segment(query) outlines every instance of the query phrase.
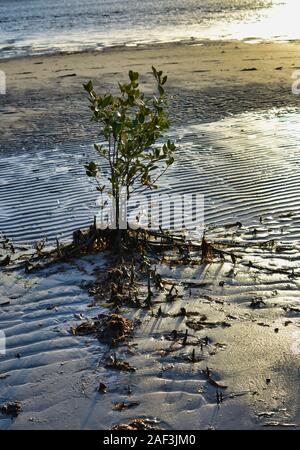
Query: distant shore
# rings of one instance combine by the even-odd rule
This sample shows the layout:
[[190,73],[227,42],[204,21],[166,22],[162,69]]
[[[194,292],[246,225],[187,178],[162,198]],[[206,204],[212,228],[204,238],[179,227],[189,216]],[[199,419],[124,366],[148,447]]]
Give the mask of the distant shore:
[[[102,297],[103,275],[111,265],[102,254],[85,256],[28,275],[23,268],[1,267],[1,328],[7,334],[7,355],[0,359],[1,402],[21,402],[22,411],[15,420],[0,416],[0,429],[110,429],[117,424],[143,418],[151,421],[160,429],[299,429],[298,381],[299,369],[299,240],[297,234],[299,227],[299,166],[298,123],[287,115],[285,127],[262,113],[254,126],[249,113],[216,123],[221,118],[249,111],[275,110],[276,119],[282,107],[299,108],[300,96],[292,94],[293,71],[300,69],[300,43],[247,43],[232,42],[207,42],[202,45],[162,45],[143,48],[116,48],[109,51],[20,58],[0,62],[0,70],[6,73],[7,93],[0,97],[0,166],[3,174],[0,186],[0,224],[8,237],[21,242],[40,241],[45,235],[53,240],[93,222],[96,190],[86,179],[84,167],[99,133],[90,117],[89,104],[82,84],[92,78],[98,93],[110,90],[126,78],[129,69],[140,71],[147,90],[151,88],[151,65],[167,72],[170,110],[175,137],[180,141],[177,162],[165,185],[176,192],[200,192],[206,196],[206,238],[219,249],[218,258],[201,263],[198,249],[187,264],[179,265],[176,254],[155,265],[154,273],[159,274],[164,283],[162,291],[152,287],[151,309],[131,307],[130,302],[121,302],[113,311],[110,296]],[[92,334],[79,337],[72,329],[99,315],[115,311],[134,322],[134,335],[116,348],[107,347]],[[120,373],[106,363],[111,360],[128,362],[133,371]],[[147,293],[147,284],[137,285],[141,290],[138,299],[143,306]],[[2,261],[8,256],[3,242]],[[174,285],[177,294],[169,301]]]
[[[151,80],[150,69],[153,64],[165,71],[169,77],[169,91],[171,95],[171,115],[182,124],[182,120],[188,121],[212,121],[233,114],[251,110],[285,106],[300,106],[300,97],[292,94],[292,73],[300,68],[300,43],[296,41],[287,43],[246,43],[239,41],[206,41],[199,45],[185,44],[170,44],[131,48],[114,48],[105,51],[28,57],[0,61],[0,70],[5,72],[7,84],[7,95],[1,96],[1,104],[0,145],[3,150],[12,138],[17,148],[19,142],[26,146],[39,139],[46,144],[69,139],[81,138],[86,134],[85,122],[89,128],[89,112],[85,94],[81,84],[92,78],[99,91],[109,89],[126,78],[129,69],[137,70],[143,75],[141,79],[147,83]],[[57,136],[56,132],[58,126],[66,129]],[[180,102],[180,112],[177,106]]]

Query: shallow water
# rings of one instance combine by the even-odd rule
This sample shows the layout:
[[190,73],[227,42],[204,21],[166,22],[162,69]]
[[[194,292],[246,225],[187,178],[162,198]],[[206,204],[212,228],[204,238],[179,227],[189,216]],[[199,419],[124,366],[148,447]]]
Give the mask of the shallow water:
[[275,217],[286,216],[286,225],[291,225],[288,235],[299,238],[299,179],[300,175],[299,160],[299,145],[300,117],[298,111],[287,111],[274,109],[267,112],[247,113],[227,118],[218,122],[193,126],[178,132],[184,151],[180,153],[180,161],[176,171],[176,180],[172,184],[174,188],[200,192],[205,195],[206,223],[221,223],[238,220],[246,224],[257,224],[260,218],[269,220],[273,215],[274,223],[270,225],[276,235],[283,226],[282,237],[285,236],[285,225],[276,221]]
[[[260,216],[270,236],[286,239],[300,239],[299,214],[300,194],[299,190],[300,170],[299,164],[300,140],[300,115],[298,110],[273,110],[266,112],[246,113],[215,122],[173,129],[170,137],[177,140],[180,146],[175,163],[160,182],[160,192],[185,193],[199,193],[205,195],[205,224],[239,221],[246,225],[260,226]],[[1,179],[0,184],[0,230],[15,241],[32,242],[46,236],[52,241],[55,237],[70,238],[74,229],[88,226],[98,211],[96,204],[97,195],[93,185],[85,175],[83,164],[94,156],[91,143],[77,145],[63,145],[53,148],[19,152],[17,156],[4,150],[0,156]]]
[[[79,340],[70,333],[70,327],[83,317],[90,317],[102,308],[86,308],[90,298],[81,288],[81,284],[93,280],[94,261],[90,258],[77,261],[72,267],[63,265],[47,272],[42,272],[36,276],[24,277],[24,273],[1,273],[0,300],[9,299],[10,305],[1,309],[0,328],[6,334],[6,354],[0,356],[0,374],[8,377],[0,380],[0,404],[8,399],[17,398],[27,405],[28,413],[23,416],[23,428],[37,426],[47,428],[47,419],[51,416],[54,421],[51,426],[57,429],[73,427],[79,428],[84,427],[84,422],[89,415],[89,410],[92,406],[89,401],[89,408],[84,407],[80,417],[75,416],[79,401],[85,399],[84,391],[86,380],[90,377],[95,382],[94,369],[105,348],[99,348],[96,340],[87,339]],[[12,427],[13,423],[11,419],[0,414],[0,429]],[[98,258],[97,265],[100,266],[102,260]]]
[[192,39],[227,39],[231,38],[244,39],[254,38],[273,39],[298,39],[300,35],[297,18],[300,3],[296,0],[177,0],[118,1],[94,0],[89,1],[69,0],[62,2],[58,0],[0,0],[0,59],[20,55],[52,53],[59,51],[73,51],[93,49],[116,45],[135,45],[141,43],[176,41]]

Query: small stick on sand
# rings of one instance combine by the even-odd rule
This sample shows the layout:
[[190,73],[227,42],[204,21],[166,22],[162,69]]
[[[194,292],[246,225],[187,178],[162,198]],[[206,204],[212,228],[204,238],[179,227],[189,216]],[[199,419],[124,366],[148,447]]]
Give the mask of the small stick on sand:
[[185,335],[183,339],[182,345],[185,346],[187,342],[188,334],[188,329],[186,329]]

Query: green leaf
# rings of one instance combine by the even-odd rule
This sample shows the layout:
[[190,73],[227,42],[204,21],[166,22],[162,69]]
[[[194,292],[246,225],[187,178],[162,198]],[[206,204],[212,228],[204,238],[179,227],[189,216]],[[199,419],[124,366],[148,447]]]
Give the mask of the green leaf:
[[98,170],[98,168],[95,162],[90,162],[83,167],[85,167],[87,176],[92,177],[96,177]]
[[112,124],[112,127],[114,138],[117,139],[117,137],[119,134],[122,128],[122,123],[116,122]]
[[158,88],[160,96],[163,96],[165,92],[162,86],[160,85],[158,85]]
[[97,170],[97,166],[95,162],[91,161],[93,162],[91,162],[85,166],[88,170],[93,171]]
[[[139,73],[132,70],[129,71],[129,83],[119,84],[118,95],[108,92],[103,95],[97,95],[91,81],[84,85],[85,90],[89,93],[89,101],[93,120],[99,124],[99,139],[102,144],[95,144],[94,148],[100,158],[106,159],[109,163],[107,167],[107,175],[108,183],[105,191],[117,198],[121,185],[134,190],[137,185],[143,184],[149,189],[154,189],[152,174],[158,175],[174,162],[173,152],[176,148],[175,144],[169,140],[159,147],[156,143],[161,141],[164,131],[168,129],[170,125],[165,102],[165,85],[167,81],[167,76],[153,66],[152,71],[158,91],[157,96],[146,96],[139,87]],[[100,167],[93,161],[85,165],[87,176],[97,178],[100,174]],[[105,187],[97,183],[96,190],[102,193]],[[158,162],[164,162],[161,166]]]
[[170,157],[166,162],[167,166],[169,166],[173,164],[175,160],[174,157]]
[[137,72],[135,72],[131,70],[129,72],[129,77],[131,82],[134,82],[138,80],[139,78],[139,73]]
[[84,89],[89,93],[93,90],[93,84],[91,80],[88,83],[84,84],[83,85]]
[[102,145],[96,144],[94,144],[94,147],[97,152],[101,154],[105,151],[105,150]]
[[112,104],[113,100],[113,99],[112,95],[108,95],[104,97],[101,102],[101,106],[102,108],[106,108],[107,106]]

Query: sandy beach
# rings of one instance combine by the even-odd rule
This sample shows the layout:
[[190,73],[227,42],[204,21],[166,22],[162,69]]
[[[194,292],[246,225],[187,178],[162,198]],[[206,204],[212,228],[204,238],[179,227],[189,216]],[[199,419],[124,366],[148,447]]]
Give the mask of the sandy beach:
[[[93,292],[101,292],[101,274],[111,267],[106,255],[84,257],[27,275],[16,266],[19,253],[12,255],[12,264],[2,271],[1,296],[1,327],[7,335],[7,355],[0,360],[1,378],[1,394],[3,399],[21,402],[22,412],[14,419],[3,416],[0,422],[2,429],[96,429],[107,430],[120,423],[129,423],[136,418],[149,420],[155,428],[169,430],[228,429],[299,429],[298,391],[299,341],[299,272],[296,266],[300,248],[295,245],[264,244],[269,237],[267,220],[259,230],[261,240],[253,238],[253,229],[233,226],[208,229],[209,238],[214,242],[227,242],[227,250],[239,256],[237,262],[216,260],[208,264],[180,266],[166,263],[156,267],[164,282],[164,290],[156,290],[153,285],[152,309],[123,306],[113,309],[100,294],[88,295],[87,286],[93,286]],[[111,314],[118,313],[132,321],[133,330],[129,337],[116,346],[103,345],[93,333],[74,335],[71,330],[86,323],[101,314]],[[112,358],[130,365],[130,372],[108,369],[107,363]],[[167,300],[167,294],[175,282],[177,293],[172,301]],[[146,286],[140,285],[140,301],[146,297]],[[101,382],[105,387],[105,392],[98,391]],[[210,378],[205,374],[209,367]],[[222,392],[221,403],[217,398]]]
[[[167,280],[164,291],[155,293],[152,310],[121,307],[118,312],[136,323],[131,337],[116,350],[117,356],[137,369],[133,374],[106,369],[103,363],[112,350],[100,343],[95,336],[76,336],[69,332],[71,328],[101,313],[111,311],[106,302],[88,294],[86,286],[97,279],[99,272],[107,263],[107,255],[91,255],[30,274],[15,265],[16,255],[11,254],[12,265],[1,268],[0,301],[0,327],[7,335],[7,356],[0,358],[0,383],[1,401],[21,401],[23,410],[15,419],[0,417],[0,429],[110,429],[116,424],[138,418],[147,418],[163,429],[300,429],[299,392],[299,204],[299,121],[297,113],[300,97],[291,93],[292,72],[300,68],[300,43],[248,43],[240,41],[206,41],[200,44],[170,44],[133,48],[115,48],[96,52],[27,57],[0,61],[0,69],[6,73],[7,94],[1,97],[0,168],[3,174],[0,186],[0,218],[3,232],[11,238],[20,252],[27,252],[30,245],[47,234],[51,244],[57,235],[67,240],[75,229],[91,224],[95,199],[94,189],[85,179],[83,164],[90,155],[98,131],[90,119],[86,94],[81,85],[91,78],[99,91],[115,88],[117,80],[124,81],[129,69],[138,70],[148,90],[151,64],[165,71],[169,76],[170,114],[173,122],[170,134],[181,144],[178,161],[162,181],[162,187],[180,192],[201,192],[207,196],[206,222],[209,238],[214,242],[224,242],[239,258],[192,266],[160,265],[157,270]],[[166,296],[173,283],[177,284],[179,296],[173,303],[166,303]],[[133,407],[116,412],[115,404],[132,401]],[[97,392],[100,381],[108,387],[105,394]],[[215,385],[208,381],[205,370],[211,370]],[[0,252],[1,261],[10,251],[4,247]],[[217,400],[217,392],[224,395],[221,405]],[[178,331],[178,339],[171,339],[173,329]],[[194,348],[197,361],[190,362]],[[240,226],[225,226],[240,221]],[[189,338],[182,344],[187,329]]]
[[85,94],[82,88],[83,83],[92,78],[99,90],[116,86],[117,80],[124,80],[129,69],[138,70],[142,75],[142,79],[146,84],[150,78],[151,66],[155,65],[169,74],[169,92],[171,96],[171,116],[175,125],[181,122],[184,116],[187,125],[191,123],[216,120],[231,114],[235,114],[247,111],[288,106],[299,106],[299,96],[291,94],[292,73],[300,67],[300,45],[297,41],[289,43],[246,43],[239,41],[226,42],[207,41],[200,44],[170,44],[133,48],[116,48],[98,52],[29,57],[0,61],[0,69],[6,73],[7,85],[7,95],[1,98],[1,129],[0,148],[11,146],[11,142],[18,147],[45,142],[49,144],[85,138],[90,131],[88,108]]

